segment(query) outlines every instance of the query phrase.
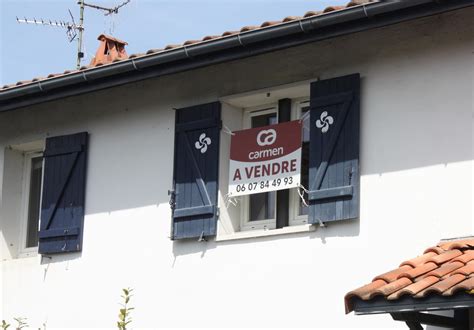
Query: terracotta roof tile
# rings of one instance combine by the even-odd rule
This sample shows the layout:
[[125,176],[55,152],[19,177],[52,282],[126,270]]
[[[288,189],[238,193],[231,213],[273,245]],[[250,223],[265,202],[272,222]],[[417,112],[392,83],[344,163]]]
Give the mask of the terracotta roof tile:
[[388,282],[392,282],[396,280],[401,273],[411,270],[413,267],[409,265],[402,265],[398,268],[393,270],[386,273],[380,275],[374,278],[373,281],[375,281],[379,279],[383,279],[384,280],[388,283]]
[[474,247],[474,239],[461,239],[463,240],[452,241],[442,242],[437,245],[446,251],[450,250],[457,249],[468,249]]
[[424,253],[425,254],[429,252],[435,252],[436,254],[440,254],[446,251],[441,248],[437,246],[433,246],[435,247],[431,247],[425,250]]
[[422,298],[432,294],[450,296],[460,291],[474,292],[474,238],[440,242],[437,246],[426,249],[423,255],[408,260],[402,263],[399,268],[393,270],[375,277],[372,282],[350,292],[345,297],[346,312],[348,313],[353,310],[353,299],[357,298],[368,301],[380,295],[391,301],[399,299],[403,296],[407,295],[417,298]]
[[379,279],[378,279],[362,287],[348,293],[348,295],[353,296],[358,296],[362,298],[363,299],[371,299],[374,295],[375,290],[376,290],[383,286],[387,284],[387,282],[383,280]]
[[402,263],[400,266],[407,265],[409,265],[413,267],[413,268],[421,264],[424,264],[426,261],[435,256],[438,255],[436,252],[428,252],[424,254],[415,258],[408,260]]
[[450,250],[431,258],[430,261],[435,263],[439,265],[443,263],[461,255],[462,255],[462,252],[460,250],[454,249],[455,250]]
[[323,11],[308,11],[308,13],[307,11],[303,17],[305,18],[319,15],[323,13]]
[[470,277],[459,283],[453,286],[449,289],[444,292],[443,291],[443,296],[449,296],[459,291],[468,291],[472,292],[474,288],[474,277]]
[[441,294],[453,286],[465,280],[466,277],[461,275],[453,275],[443,280],[438,282],[432,286],[429,287],[418,293],[415,297],[417,298],[421,298],[433,293]]
[[[80,70],[89,69],[113,62],[116,62],[122,60],[131,59],[147,55],[161,52],[203,42],[208,42],[216,39],[228,37],[237,34],[269,27],[275,25],[287,23],[295,20],[320,15],[331,12],[346,9],[358,5],[370,2],[374,2],[376,0],[360,0],[356,1],[352,1],[343,6],[330,6],[321,11],[307,11],[303,17],[299,16],[289,16],[277,21],[266,21],[259,25],[247,26],[242,27],[239,31],[227,31],[219,35],[206,36],[200,40],[188,40],[181,44],[171,44],[162,49],[151,49],[143,53],[138,53],[128,56],[123,49],[119,53],[120,56],[115,56],[111,59],[107,60],[97,58],[97,60],[93,59],[90,65],[81,67]],[[126,42],[111,36],[102,34],[97,38],[102,41],[107,40],[115,42],[120,48],[127,44]],[[21,85],[31,83],[38,80],[29,80],[27,81],[22,81],[17,84],[12,84],[4,85],[1,89],[13,88],[18,85]],[[75,71],[68,71],[63,74],[51,74],[46,77],[48,78],[53,78],[74,72]],[[114,57],[120,57],[117,59]]]
[[474,261],[471,261],[464,266],[454,271],[453,274],[462,274],[466,276],[470,276],[470,275],[474,274]]
[[408,286],[413,283],[412,280],[406,277],[403,277],[398,279],[393,282],[387,284],[375,290],[374,289],[374,294],[372,296],[380,295],[387,296],[391,294]]
[[464,266],[464,263],[463,263],[459,261],[455,261],[447,263],[444,264],[440,267],[428,273],[426,276],[435,276],[439,278],[440,278],[455,271]]
[[437,268],[437,264],[433,262],[427,262],[427,263],[417,266],[417,267],[402,273],[398,275],[398,279],[405,277],[414,280],[418,277],[429,272],[429,271],[433,270]]
[[468,250],[464,252],[464,254],[453,259],[453,261],[458,261],[458,260],[464,263],[466,263],[472,260],[474,260],[474,250]]
[[406,295],[414,295],[428,287],[431,286],[439,281],[439,278],[435,276],[427,276],[421,280],[410,285],[400,290],[395,292],[387,297],[388,300],[395,300],[400,298],[401,296]]

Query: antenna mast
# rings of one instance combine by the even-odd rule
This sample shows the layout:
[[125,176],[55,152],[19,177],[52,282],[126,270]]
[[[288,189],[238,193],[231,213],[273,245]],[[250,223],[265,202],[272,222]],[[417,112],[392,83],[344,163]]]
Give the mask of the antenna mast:
[[105,11],[104,15],[106,16],[114,14],[118,14],[119,9],[129,3],[132,0],[124,0],[121,4],[111,8],[99,6],[98,5],[85,3],[84,0],[78,0],[77,4],[79,5],[80,9],[80,20],[78,25],[74,22],[74,18],[70,10],[69,13],[73,23],[63,21],[37,20],[34,18],[30,20],[26,18],[22,19],[16,18],[18,23],[22,23],[49,26],[66,28],[67,29],[66,33],[70,42],[72,42],[78,34],[78,39],[77,61],[76,66],[78,70],[81,65],[81,61],[84,56],[82,49],[83,43],[84,19],[84,8],[89,7],[98,10]]
[[78,42],[77,61],[76,68],[79,69],[81,65],[81,61],[84,56],[84,54],[82,51],[83,37],[84,25],[84,0],[79,0],[78,3],[80,6],[80,21],[78,29],[79,33]]

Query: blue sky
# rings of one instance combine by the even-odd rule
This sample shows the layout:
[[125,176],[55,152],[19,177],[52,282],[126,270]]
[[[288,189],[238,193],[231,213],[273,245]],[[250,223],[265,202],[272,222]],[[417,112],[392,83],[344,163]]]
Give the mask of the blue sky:
[[[329,5],[346,4],[348,0],[332,0],[326,1],[306,0],[132,0],[129,4],[121,9],[118,15],[104,16],[102,12],[89,8],[85,8],[85,26],[84,41],[86,57],[82,64],[88,64],[93,56],[98,45],[97,36],[102,33],[111,34],[129,43],[127,50],[128,54],[143,52],[151,48],[160,48],[168,44],[175,44],[191,39],[199,39],[207,35],[218,35],[227,30],[236,30],[245,25],[256,25],[268,20],[279,20],[288,15],[303,15],[306,11],[322,9]],[[20,24],[16,23],[16,17],[70,21],[68,9],[74,14],[77,23],[79,16],[77,0],[0,0],[0,85],[45,75],[75,68],[77,47],[76,41],[69,43],[64,29],[60,28]],[[86,3],[94,3],[102,6],[113,7],[123,1],[86,0]]]

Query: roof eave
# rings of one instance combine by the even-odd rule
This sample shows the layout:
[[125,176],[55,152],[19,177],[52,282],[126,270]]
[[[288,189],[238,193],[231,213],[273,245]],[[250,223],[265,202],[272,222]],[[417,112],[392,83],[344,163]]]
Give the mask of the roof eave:
[[206,66],[256,55],[307,43],[392,24],[474,5],[473,0],[455,0],[444,2],[433,0],[413,0],[411,1],[394,1],[370,3],[299,20],[250,31],[178,48],[125,60],[111,64],[80,71],[7,89],[0,92],[0,111],[5,111],[57,99],[121,85],[128,83]]
[[378,314],[385,313],[408,312],[429,311],[446,310],[470,308],[474,308],[474,296],[466,292],[459,292],[452,296],[431,295],[424,298],[414,298],[411,296],[405,296],[396,300],[388,300],[383,297],[378,297],[367,301],[357,298],[353,298],[352,302],[354,311],[356,315]]

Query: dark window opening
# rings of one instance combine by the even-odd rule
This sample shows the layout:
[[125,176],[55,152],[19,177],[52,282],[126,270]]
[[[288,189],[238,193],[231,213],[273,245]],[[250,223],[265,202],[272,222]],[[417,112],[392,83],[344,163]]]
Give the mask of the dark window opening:
[[30,181],[29,186],[29,195],[27,217],[26,246],[27,248],[34,247],[38,246],[38,233],[39,227],[40,209],[41,193],[42,183],[42,179],[43,157],[35,157],[31,159]]

